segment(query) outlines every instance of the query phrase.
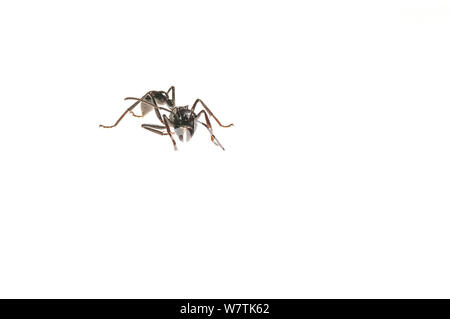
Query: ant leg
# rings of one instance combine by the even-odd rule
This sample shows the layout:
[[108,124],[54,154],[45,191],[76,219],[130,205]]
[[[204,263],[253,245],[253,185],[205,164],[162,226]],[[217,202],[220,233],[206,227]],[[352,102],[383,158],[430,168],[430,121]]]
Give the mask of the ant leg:
[[171,96],[172,95],[171,101],[172,99],[173,106],[176,106],[175,99],[175,88],[176,87],[172,86],[167,90],[167,93],[168,95],[171,90],[172,92]]
[[106,128],[112,128],[118,125],[118,124],[129,111],[131,111],[130,108],[126,109],[125,111],[113,125],[109,126],[104,125],[100,124],[99,127]]
[[191,109],[192,113],[193,112],[197,104],[200,102],[204,108],[208,113],[209,115],[213,117],[218,124],[222,127],[230,127],[234,125],[232,123],[228,125],[222,125],[220,121],[217,118],[206,105],[201,99],[197,99],[194,103]]
[[163,117],[164,122],[167,132],[169,135],[172,141],[174,148],[175,151],[177,151],[176,141],[174,139],[171,131],[170,130],[168,117],[164,114]]
[[[207,125],[207,124],[204,123],[200,121],[197,122],[201,123],[206,129],[210,130],[209,129]],[[221,145],[220,145],[215,141],[218,141],[217,138],[216,139],[214,135],[215,140],[213,140],[214,144],[217,146],[221,147]],[[223,147],[222,148],[223,150]]]
[[148,127],[150,127],[156,129],[160,129],[158,130],[164,129],[162,130],[166,129],[166,126],[164,125],[148,124],[143,124],[140,126],[145,127],[143,126]]
[[[124,117],[128,112],[132,113],[133,115],[137,117],[142,117],[140,116],[135,115],[132,111],[139,103],[139,101],[137,101],[125,110],[125,111],[113,125],[109,126],[104,125],[100,124],[99,127],[106,128],[112,128],[118,125],[119,123]],[[143,99],[152,91],[150,91],[146,93],[142,98]]]
[[143,118],[144,117],[143,113],[142,115],[138,115],[136,114],[132,111],[129,112],[133,115],[132,116],[139,118]]
[[163,132],[157,129],[163,129],[167,128],[165,126],[149,124],[142,124],[141,127],[150,131],[156,133],[160,135],[166,135],[170,134],[166,132]]
[[[138,104],[140,102],[149,103],[149,101],[147,101],[142,98],[131,97],[127,97],[123,100],[136,100]],[[168,112],[172,112],[171,110],[164,107],[158,106],[157,107],[157,108]],[[154,108],[156,106],[152,104],[151,104]]]
[[203,113],[206,120],[206,124],[202,122],[199,122],[202,124],[207,128],[211,136],[211,141],[216,145],[222,148],[222,150],[226,150],[224,148],[218,140],[213,133],[212,127],[208,116],[205,111],[206,110],[203,110],[197,114],[196,119],[200,117],[201,113],[202,115]]

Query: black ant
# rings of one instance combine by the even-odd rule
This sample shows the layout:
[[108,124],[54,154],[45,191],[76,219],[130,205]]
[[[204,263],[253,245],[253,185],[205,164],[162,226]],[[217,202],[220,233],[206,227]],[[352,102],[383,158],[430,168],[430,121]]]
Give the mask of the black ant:
[[[178,150],[172,134],[176,134],[181,141],[189,141],[195,132],[198,122],[207,128],[211,136],[211,142],[225,150],[213,133],[209,117],[210,116],[222,127],[230,127],[234,124],[223,125],[201,99],[197,99],[190,110],[188,106],[176,106],[175,101],[175,87],[173,86],[166,91],[148,91],[142,98],[128,97],[124,100],[135,100],[136,102],[126,109],[124,113],[119,118],[114,125],[109,126],[101,125],[99,127],[110,128],[117,126],[127,113],[131,113],[135,117],[143,117],[153,109],[158,119],[163,125],[149,124],[141,124],[143,128],[160,135],[169,135],[172,141],[175,150]],[[193,111],[199,102],[205,108],[197,114]],[[140,103],[141,105],[141,115],[134,114],[133,109]],[[203,113],[206,124],[198,120]],[[161,111],[169,112],[169,117],[165,114],[161,114]],[[175,133],[171,131],[171,127],[174,128]],[[171,91],[171,97],[168,96]]]

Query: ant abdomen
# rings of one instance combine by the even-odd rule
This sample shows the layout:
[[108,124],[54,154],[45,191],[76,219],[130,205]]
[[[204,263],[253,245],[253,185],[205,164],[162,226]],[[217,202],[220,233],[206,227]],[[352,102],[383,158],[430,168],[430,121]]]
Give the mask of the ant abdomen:
[[152,111],[154,107],[153,106],[151,97],[148,94],[144,99],[150,103],[141,102],[141,108],[142,116],[144,116],[148,113]]

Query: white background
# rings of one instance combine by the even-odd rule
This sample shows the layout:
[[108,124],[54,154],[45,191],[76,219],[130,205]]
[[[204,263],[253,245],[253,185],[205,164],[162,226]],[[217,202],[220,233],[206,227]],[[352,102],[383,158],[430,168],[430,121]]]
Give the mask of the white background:
[[[117,298],[210,298],[223,297],[280,298],[450,297],[449,217],[450,67],[450,6],[443,1],[124,1],[5,1],[0,3],[0,143],[0,297]],[[234,122],[234,128],[215,127],[215,133],[226,149],[225,153],[212,144],[204,127],[199,127],[192,141],[174,152],[170,140],[140,128],[140,123],[158,123],[153,112],[143,120],[127,116],[116,129],[99,129],[98,124],[112,124],[128,105],[125,96],[140,96],[149,89],[166,89],[175,84],[178,105],[190,104],[200,96],[224,123]]]

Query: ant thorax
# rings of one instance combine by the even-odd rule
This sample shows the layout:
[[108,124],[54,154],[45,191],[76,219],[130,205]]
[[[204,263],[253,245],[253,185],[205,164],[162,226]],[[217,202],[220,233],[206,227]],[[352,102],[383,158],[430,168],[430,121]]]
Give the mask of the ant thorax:
[[167,105],[171,107],[173,106],[173,104],[171,100],[168,96],[166,92],[162,91],[153,91],[152,90],[151,95],[155,101],[158,105]]

